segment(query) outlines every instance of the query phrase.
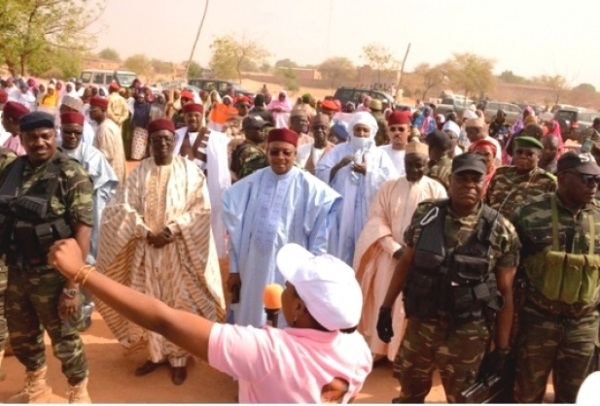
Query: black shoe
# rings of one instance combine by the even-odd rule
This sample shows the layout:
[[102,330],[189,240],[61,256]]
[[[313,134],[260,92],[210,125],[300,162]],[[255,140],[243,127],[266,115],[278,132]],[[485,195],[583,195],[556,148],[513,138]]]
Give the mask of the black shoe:
[[162,365],[162,363],[155,363],[149,360],[148,360],[136,368],[135,373],[134,371],[135,376],[143,376],[148,374],[152,372]]
[[187,376],[187,368],[185,367],[172,367],[171,374],[171,379],[174,385],[180,385],[186,380]]

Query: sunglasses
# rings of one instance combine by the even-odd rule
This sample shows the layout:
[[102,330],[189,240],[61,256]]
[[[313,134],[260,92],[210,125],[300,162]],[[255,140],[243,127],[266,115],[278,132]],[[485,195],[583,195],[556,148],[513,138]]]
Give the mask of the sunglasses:
[[532,157],[534,154],[535,153],[531,150],[527,149],[517,148],[514,152],[515,155],[524,155],[527,157]]
[[293,150],[279,149],[269,149],[269,155],[273,157],[276,157],[280,155],[281,152],[285,157],[290,157],[292,156],[294,151]]
[[389,130],[393,132],[405,132],[409,129],[406,127],[401,126],[397,126],[391,125],[393,126],[389,126]]
[[599,183],[600,185],[600,176],[596,175],[587,174],[583,174],[576,172],[572,172],[570,171],[566,173],[568,173],[579,178],[583,183],[588,184],[592,182],[593,182],[598,185]]

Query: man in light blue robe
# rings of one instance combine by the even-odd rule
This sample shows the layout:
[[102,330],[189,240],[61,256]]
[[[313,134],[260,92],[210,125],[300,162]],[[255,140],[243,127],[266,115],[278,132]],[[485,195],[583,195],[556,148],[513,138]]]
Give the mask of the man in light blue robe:
[[[93,197],[93,223],[90,247],[86,263],[94,266],[98,247],[99,229],[102,213],[107,203],[113,196],[118,186],[118,180],[114,171],[106,159],[104,154],[90,144],[82,142],[85,119],[80,112],[68,112],[61,115],[61,128],[62,138],[60,147],[62,152],[79,162],[88,173],[93,183],[94,190]],[[84,308],[86,329],[91,322],[90,317],[93,307],[90,295],[84,290],[85,299]]]
[[[289,129],[274,129],[268,135],[268,157],[270,165],[238,181],[223,194],[223,217],[230,239],[230,275],[227,284],[233,299],[239,291],[239,304],[233,306],[235,324],[263,327],[266,318],[263,306],[263,291],[268,284],[277,283],[283,286],[286,282],[276,268],[276,254],[283,245],[295,242],[315,254],[326,253],[330,226],[342,201],[340,195],[311,174],[294,166],[298,135]],[[284,324],[281,316],[278,323]]]
[[329,241],[328,252],[336,256],[352,267],[356,242],[367,220],[369,208],[381,184],[388,180],[399,177],[394,165],[386,152],[376,147],[374,140],[378,127],[376,122],[372,115],[367,112],[357,112],[352,115],[349,127],[350,136],[350,142],[337,145],[326,155],[321,159],[316,167],[316,177],[327,183],[343,197],[343,203],[341,209],[337,211],[336,223],[332,229]]

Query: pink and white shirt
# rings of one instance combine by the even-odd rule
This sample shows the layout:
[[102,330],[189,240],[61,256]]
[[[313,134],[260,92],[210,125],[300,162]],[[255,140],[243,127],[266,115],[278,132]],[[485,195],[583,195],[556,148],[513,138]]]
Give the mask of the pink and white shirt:
[[239,380],[239,403],[322,403],[321,394],[324,386],[330,383],[336,378],[344,380],[348,383],[348,390],[343,398],[344,404],[357,395],[372,367],[372,356],[363,336],[358,333],[324,332],[312,329],[298,329],[294,328],[278,329],[269,327],[259,328],[232,325],[214,324],[209,338],[209,365]]

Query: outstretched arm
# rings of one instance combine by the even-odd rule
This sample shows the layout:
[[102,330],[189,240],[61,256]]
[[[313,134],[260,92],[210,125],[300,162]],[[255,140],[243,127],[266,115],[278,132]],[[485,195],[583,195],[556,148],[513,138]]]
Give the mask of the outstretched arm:
[[[173,309],[156,299],[152,298],[116,282],[98,272],[91,272],[86,279],[85,287],[101,300],[126,318],[145,328],[162,335],[176,345],[208,362],[208,346],[211,330],[214,323],[204,318],[187,312]],[[81,281],[83,275],[76,275],[85,264],[80,249],[75,239],[57,241],[50,250],[48,261],[68,279],[72,281],[77,276],[77,282]]]

